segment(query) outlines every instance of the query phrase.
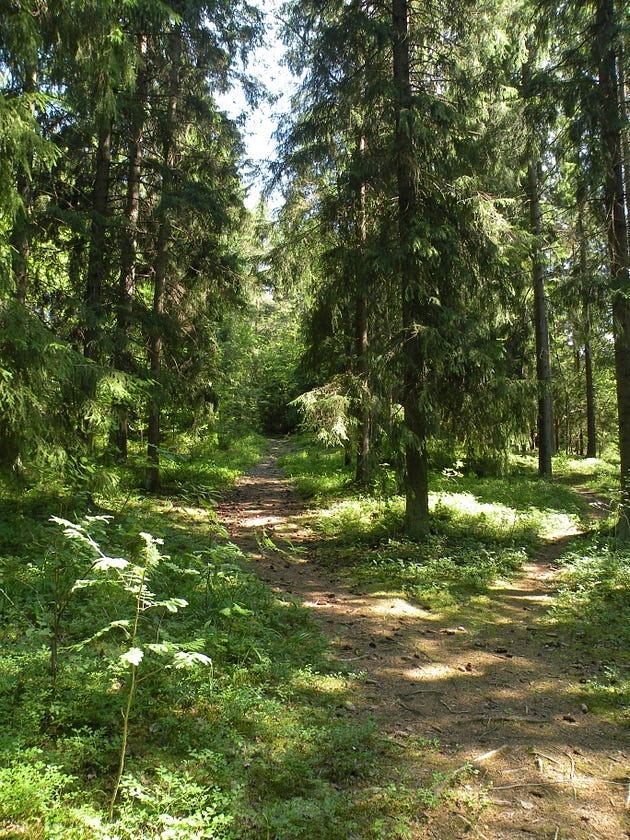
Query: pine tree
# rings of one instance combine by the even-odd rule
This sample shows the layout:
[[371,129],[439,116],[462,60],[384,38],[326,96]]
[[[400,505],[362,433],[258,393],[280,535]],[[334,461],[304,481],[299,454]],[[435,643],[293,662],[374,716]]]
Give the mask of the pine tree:
[[621,495],[618,524],[619,533],[626,538],[630,535],[630,301],[627,294],[630,289],[630,259],[623,170],[622,117],[620,107],[619,72],[621,33],[614,0],[598,0],[595,13],[593,50],[598,70],[598,105],[597,114],[603,147],[604,163],[604,194],[610,263],[610,275],[615,343],[615,360],[621,472]]

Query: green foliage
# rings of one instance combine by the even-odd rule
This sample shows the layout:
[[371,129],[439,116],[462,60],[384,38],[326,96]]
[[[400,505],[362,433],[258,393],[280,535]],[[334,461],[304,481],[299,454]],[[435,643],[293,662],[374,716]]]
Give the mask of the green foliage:
[[514,575],[542,540],[561,530],[577,530],[585,511],[586,502],[569,488],[535,480],[535,466],[515,459],[510,477],[502,479],[465,475],[451,468],[432,474],[430,500],[433,531],[422,543],[406,540],[401,533],[404,504],[387,469],[382,469],[372,495],[357,492],[348,469],[343,466],[341,453],[322,450],[321,446],[302,439],[302,449],[284,458],[285,468],[316,509],[312,515],[312,524],[323,543],[318,550],[323,562],[329,562],[371,590],[396,590],[432,609],[442,609],[485,593],[496,579]]
[[1,365],[0,374],[0,446],[3,468],[14,467],[23,463],[31,465],[36,458],[40,464],[48,462],[58,468],[66,462],[66,452],[76,434],[67,407],[76,397],[76,382],[85,363],[68,346],[43,327],[37,319],[16,302],[0,302]]
[[295,436],[290,454],[281,458],[280,462],[287,475],[294,481],[300,493],[304,498],[313,499],[314,503],[322,502],[328,497],[336,497],[344,493],[344,488],[351,483],[353,474],[351,468],[345,465],[343,454],[339,449],[324,448],[321,444],[313,446],[311,436]]
[[46,763],[43,759],[43,750],[35,749],[14,758],[12,763],[0,769],[0,821],[10,821],[43,822],[49,809],[60,809],[66,791],[71,787],[75,779],[62,771],[61,767]]
[[218,387],[225,405],[221,410],[225,420],[239,428],[255,428],[268,434],[286,433],[293,430],[297,423],[297,412],[292,403],[301,390],[298,363],[301,353],[301,340],[298,320],[293,303],[278,293],[273,295],[266,291],[257,296],[245,310],[237,313],[226,321],[222,344],[222,371]]
[[[62,494],[46,499],[33,492],[12,502],[5,487],[0,548],[0,651],[0,760],[4,768],[0,788],[1,820],[32,837],[157,838],[244,840],[256,837],[398,836],[387,831],[397,806],[394,795],[364,802],[360,793],[362,783],[379,784],[384,746],[372,723],[346,707],[361,680],[339,669],[305,609],[274,594],[245,567],[243,554],[226,540],[210,501],[243,464],[252,459],[261,439],[251,436],[229,450],[197,444],[195,454],[182,450],[171,466],[176,492],[170,497],[143,497],[123,485],[107,499],[117,515],[59,516],[53,512],[68,504]],[[128,745],[112,823],[108,821],[108,805],[120,768],[122,714],[128,724]],[[212,668],[178,668],[177,653],[212,659]],[[52,691],[50,638],[58,636],[57,679]],[[153,540],[138,534],[144,530],[161,535],[169,555],[159,554]]]
[[[630,707],[630,554],[625,548],[617,546],[614,542],[592,539],[585,545],[577,545],[565,557],[558,600],[551,613],[554,628],[573,640],[584,660],[588,677],[583,688],[588,704],[595,710],[624,714]],[[596,662],[590,661],[596,653]]]
[[299,410],[302,416],[302,425],[305,431],[310,432],[324,445],[334,447],[347,445],[354,439],[357,423],[356,418],[352,416],[351,411],[352,400],[348,392],[347,384],[340,379],[311,390],[299,396],[293,403]]
[[[125,649],[116,656],[117,665],[127,672],[126,702],[124,707],[119,766],[110,800],[109,817],[111,821],[125,766],[130,719],[136,690],[142,677],[139,670],[146,653],[160,657],[168,656],[171,661],[167,666],[178,670],[200,664],[205,665],[211,664],[209,657],[198,649],[205,644],[203,640],[191,640],[185,645],[174,644],[161,634],[161,624],[166,613],[176,613],[188,604],[185,599],[171,595],[160,599],[148,587],[150,578],[159,566],[161,558],[157,546],[163,542],[144,532],[140,534],[144,542],[143,558],[137,563],[132,563],[124,558],[106,555],[85,526],[54,517],[53,521],[62,526],[66,537],[78,543],[80,551],[89,553],[93,557],[89,570],[89,577],[76,580],[73,585],[73,591],[92,588],[105,581],[130,596],[130,609],[125,618],[116,617],[74,646],[78,650],[114,631],[122,630],[126,639]],[[150,636],[144,629],[146,612],[157,609],[161,614],[157,632],[153,628]],[[52,632],[58,634],[62,628],[55,626]],[[188,569],[189,574],[198,574],[198,570]]]

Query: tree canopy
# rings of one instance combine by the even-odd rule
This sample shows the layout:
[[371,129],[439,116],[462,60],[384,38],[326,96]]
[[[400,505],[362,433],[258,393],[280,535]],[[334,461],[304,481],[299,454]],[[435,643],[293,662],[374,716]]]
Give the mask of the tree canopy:
[[130,442],[147,446],[144,481],[148,490],[159,491],[166,430],[249,423],[272,432],[294,429],[301,409],[356,462],[356,482],[368,487],[388,463],[407,499],[406,531],[420,538],[429,532],[429,469],[458,462],[476,471],[501,470],[510,449],[539,449],[539,474],[549,477],[553,450],[593,455],[609,446],[619,446],[622,479],[621,526],[628,518],[630,387],[628,343],[628,20],[621,3],[606,0],[574,6],[489,0],[474,5],[435,1],[288,3],[278,12],[286,62],[299,80],[290,111],[278,127],[279,153],[270,178],[284,201],[272,218],[264,205],[250,212],[244,206],[244,148],[239,125],[222,113],[216,99],[240,79],[255,99],[257,83],[246,75],[248,57],[265,38],[264,14],[248,2],[136,2],[7,3],[0,21],[0,267],[3,349],[0,412],[4,465],[23,476],[46,463],[76,476],[77,466],[127,460]]

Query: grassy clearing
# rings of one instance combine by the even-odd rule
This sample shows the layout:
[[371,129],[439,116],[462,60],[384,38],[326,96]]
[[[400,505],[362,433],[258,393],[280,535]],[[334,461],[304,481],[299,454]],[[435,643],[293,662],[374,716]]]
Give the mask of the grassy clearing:
[[604,518],[597,528],[589,519],[590,500],[575,488],[598,494],[607,510],[613,511],[618,466],[606,460],[558,458],[554,461],[555,482],[540,481],[536,475],[536,461],[530,456],[513,457],[508,477],[482,478],[449,470],[432,475],[430,503],[433,519],[433,532],[422,545],[407,541],[401,534],[404,499],[394,494],[392,477],[381,477],[373,495],[357,493],[340,451],[322,451],[306,440],[285,461],[285,468],[311,502],[313,527],[322,538],[318,557],[370,592],[401,593],[437,615],[454,617],[492,609],[491,583],[517,575],[525,561],[560,534],[575,534],[558,561],[565,567],[560,580],[560,594],[548,621],[577,647],[584,662],[595,666],[596,676],[585,681],[584,692],[589,705],[617,716],[626,714],[630,703],[630,549],[608,536],[612,519]]
[[591,709],[630,722],[630,572],[630,549],[616,545],[614,540],[593,539],[586,544],[568,552],[563,559],[565,565],[558,600],[550,615],[550,621],[563,637],[571,639],[583,665],[588,666],[590,676],[584,679],[583,699]]
[[404,498],[383,490],[383,486],[391,488],[394,481],[386,476],[372,496],[357,492],[352,484],[350,470],[342,465],[342,453],[321,451],[306,444],[284,460],[285,469],[295,479],[300,490],[307,493],[313,507],[312,525],[322,540],[321,557],[339,567],[340,558],[347,573],[365,588],[399,591],[433,609],[440,609],[487,591],[489,584],[498,578],[512,576],[543,541],[562,531],[577,531],[586,514],[588,503],[567,486],[538,481],[527,467],[505,479],[469,477],[450,470],[434,475],[431,482],[430,506],[433,519],[433,532],[422,545],[406,540],[402,534]]

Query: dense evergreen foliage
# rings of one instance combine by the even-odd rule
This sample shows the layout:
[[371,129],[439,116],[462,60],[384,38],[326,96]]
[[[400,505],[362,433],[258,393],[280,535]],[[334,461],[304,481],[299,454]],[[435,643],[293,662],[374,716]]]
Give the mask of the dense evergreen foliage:
[[[624,291],[628,282],[627,18],[611,0],[573,9],[486,0],[475,8],[435,1],[421,9],[413,3],[289,3],[281,14],[288,64],[301,80],[281,131],[275,182],[286,200],[276,220],[245,212],[239,173],[243,150],[237,127],[216,106],[216,96],[241,78],[251,98],[258,94],[241,70],[262,37],[262,14],[249,4],[201,3],[98,3],[8,3],[2,17],[2,213],[0,246],[3,332],[2,462],[19,472],[50,462],[71,474],[79,463],[127,459],[129,437],[147,443],[146,488],[158,491],[165,428],[201,428],[212,414],[282,432],[296,424],[296,409],[286,407],[302,393],[316,415],[344,430],[347,454],[356,453],[356,481],[369,487],[381,462],[395,462],[408,499],[407,529],[421,537],[429,529],[427,471],[435,452],[479,470],[498,469],[511,447],[539,447],[541,475],[549,475],[553,450],[596,454],[619,439],[624,477],[628,468]],[[338,394],[343,419],[316,409],[317,395]],[[617,383],[618,437],[611,398],[612,379]]]
[[[623,540],[630,536],[630,18],[623,0],[558,3],[547,0],[372,0],[306,0],[274,4],[273,22],[250,0],[0,0],[0,613],[5,621],[0,662],[0,712],[15,728],[0,738],[0,836],[137,837],[402,837],[388,774],[392,745],[379,743],[371,726],[328,715],[330,704],[347,711],[352,674],[335,670],[306,614],[250,576],[215,515],[217,499],[264,451],[264,438],[304,430],[325,445],[285,459],[306,495],[332,508],[313,522],[325,563],[336,564],[359,586],[386,586],[448,613],[520,567],[563,504],[577,522],[585,514],[578,496],[562,485],[601,476],[595,490],[613,501],[608,531],[576,551],[554,621],[581,634],[585,651],[628,644],[610,629],[627,608],[628,566]],[[272,31],[297,82],[289,111],[277,126],[278,152],[267,177],[279,209],[246,209],[245,146],[240,124],[222,110],[219,99],[240,84],[251,107],[268,95],[256,72],[256,54]],[[627,675],[612,660],[592,695],[608,713],[627,697]],[[367,805],[355,786],[379,774],[384,780]],[[407,808],[438,802],[436,782]],[[475,495],[474,513],[457,508],[462,498]]]

